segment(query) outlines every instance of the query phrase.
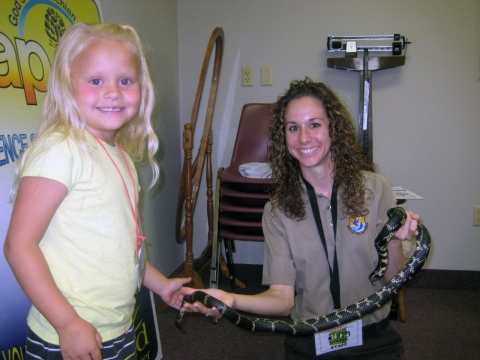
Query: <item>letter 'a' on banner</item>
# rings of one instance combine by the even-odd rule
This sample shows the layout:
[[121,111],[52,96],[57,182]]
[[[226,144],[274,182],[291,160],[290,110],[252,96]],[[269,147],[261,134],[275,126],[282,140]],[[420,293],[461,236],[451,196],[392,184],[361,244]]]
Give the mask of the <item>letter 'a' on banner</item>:
[[[10,190],[14,180],[16,163],[19,157],[34,139],[41,117],[42,103],[45,95],[51,62],[58,42],[63,32],[76,22],[98,23],[102,21],[101,9],[99,0],[0,0],[0,7],[0,214],[0,245],[2,250],[12,210],[12,205],[9,200]],[[21,289],[2,253],[0,259],[0,359],[24,359],[27,327],[26,318],[31,305]],[[156,315],[152,293],[145,287],[137,294],[134,318],[134,325],[136,332],[136,345],[139,358],[161,359],[162,355]]]

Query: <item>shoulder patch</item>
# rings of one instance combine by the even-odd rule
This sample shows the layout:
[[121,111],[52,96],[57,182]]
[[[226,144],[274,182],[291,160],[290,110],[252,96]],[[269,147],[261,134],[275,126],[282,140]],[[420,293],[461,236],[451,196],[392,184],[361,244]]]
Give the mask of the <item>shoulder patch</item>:
[[363,234],[366,230],[368,228],[368,224],[366,223],[365,218],[364,216],[359,216],[355,217],[352,217],[349,219],[349,223],[348,227],[351,233],[356,234]]

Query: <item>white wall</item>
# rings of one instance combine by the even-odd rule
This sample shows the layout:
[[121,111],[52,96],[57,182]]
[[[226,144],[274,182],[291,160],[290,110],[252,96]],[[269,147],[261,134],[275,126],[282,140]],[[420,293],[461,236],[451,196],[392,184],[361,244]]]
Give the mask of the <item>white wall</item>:
[[[433,248],[426,269],[480,270],[480,227],[472,227],[473,206],[480,205],[480,140],[480,59],[480,3],[476,0],[407,0],[403,1],[367,0],[362,1],[340,0],[283,0],[269,1],[247,0],[178,0],[180,115],[180,132],[189,120],[207,42],[214,27],[221,26],[225,32],[225,51],[218,98],[213,122],[214,136],[214,168],[229,165],[241,107],[247,102],[273,102],[288,86],[291,80],[307,76],[326,83],[343,95],[356,120],[358,112],[360,78],[358,73],[327,69],[326,60],[330,55],[326,49],[327,35],[367,35],[400,33],[410,39],[405,66],[373,73],[374,161],[378,163],[380,171],[390,179],[393,185],[402,185],[426,199],[408,201],[404,207],[420,213],[432,236]],[[205,188],[203,183],[195,215],[194,256],[199,256],[206,244],[206,219]],[[237,241],[237,252],[234,257],[237,263],[261,263],[263,259],[262,244],[243,244]],[[255,86],[250,88],[240,86],[240,70],[241,66],[253,66],[255,70]],[[260,87],[260,67],[264,65],[273,65],[274,86]]]
[[104,22],[125,22],[131,24],[138,32],[148,51],[147,56],[160,103],[159,112],[153,120],[155,128],[160,140],[160,147],[157,158],[161,168],[161,179],[152,190],[145,192],[151,180],[149,168],[144,166],[138,167],[141,180],[142,192],[140,203],[140,214],[147,241],[148,256],[153,265],[167,275],[171,274],[184,260],[184,248],[175,242],[174,233],[175,209],[181,165],[181,135],[179,128],[178,48],[177,5],[175,1],[167,0],[144,0],[140,1],[124,0],[101,0],[101,4]]

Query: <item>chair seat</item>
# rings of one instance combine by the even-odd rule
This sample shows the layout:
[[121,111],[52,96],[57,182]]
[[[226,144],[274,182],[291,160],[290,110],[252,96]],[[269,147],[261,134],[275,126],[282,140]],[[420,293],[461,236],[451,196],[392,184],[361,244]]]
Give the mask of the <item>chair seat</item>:
[[218,207],[224,217],[234,220],[241,220],[249,222],[261,222],[263,214],[263,207],[252,207],[240,206],[235,203],[233,204],[226,201],[223,198]]
[[222,199],[222,200],[219,204],[219,208],[221,211],[230,212],[236,212],[241,214],[248,213],[259,214],[263,214],[263,207],[254,207],[240,206],[235,204],[237,203],[231,203]]
[[272,183],[271,179],[267,178],[256,178],[246,177],[241,174],[238,169],[238,166],[232,164],[221,172],[219,176],[220,180],[226,182],[242,183],[249,184],[260,184],[264,185],[265,184]]
[[239,171],[237,167],[232,165],[220,172],[219,177],[220,181],[222,181],[222,186],[225,186],[233,190],[242,192],[259,193],[267,193],[270,185],[273,184],[272,179],[260,178],[250,178],[242,176]]
[[219,190],[219,194],[221,197],[223,202],[238,206],[245,207],[254,207],[263,209],[265,205],[270,198],[269,194],[265,192],[253,192],[255,193],[248,192],[244,192],[228,188],[223,183],[222,186]]
[[239,233],[232,231],[227,228],[222,227],[219,232],[220,237],[226,239],[232,239],[236,240],[245,241],[264,242],[264,236],[262,235],[249,234]]
[[[245,218],[241,219],[227,216],[225,213],[221,213],[218,220],[220,227],[219,234],[221,238],[223,231],[227,231],[231,233],[236,234],[237,237],[232,237],[229,239],[236,240],[249,240],[248,236],[257,236],[263,238],[263,232],[261,220],[260,218],[258,221],[247,221]],[[247,238],[244,237],[247,236]]]
[[238,198],[258,199],[262,199],[269,200],[270,196],[268,192],[251,192],[239,191],[235,189],[230,187],[226,184],[222,184],[222,186],[219,190],[219,194],[223,196],[233,197]]
[[253,228],[257,228],[262,229],[262,225],[261,221],[248,221],[235,219],[227,216],[223,213],[219,216],[219,223],[222,225],[232,226],[236,227]]
[[261,223],[263,214],[259,213],[255,213],[237,212],[228,212],[224,211],[223,214],[226,217],[233,220],[237,220],[244,221],[248,222]]

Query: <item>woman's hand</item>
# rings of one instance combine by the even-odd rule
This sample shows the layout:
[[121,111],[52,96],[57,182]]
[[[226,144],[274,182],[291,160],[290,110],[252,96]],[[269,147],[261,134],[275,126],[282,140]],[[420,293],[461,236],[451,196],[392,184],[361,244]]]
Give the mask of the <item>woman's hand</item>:
[[388,263],[387,268],[384,275],[384,279],[388,281],[403,267],[406,262],[403,252],[402,245],[402,240],[411,240],[415,235],[420,218],[419,214],[410,211],[406,211],[407,218],[404,225],[399,229],[388,244]]
[[393,237],[394,240],[411,240],[415,236],[417,229],[418,224],[420,220],[420,215],[411,211],[406,210],[407,219],[406,220],[404,225],[397,231]]
[[[200,290],[212,296],[221,301],[231,308],[236,310],[243,311],[255,314],[270,316],[285,316],[289,315],[294,305],[295,291],[293,286],[289,285],[285,285],[271,284],[267,290],[261,293],[253,295],[235,294],[230,293],[217,289],[204,289]],[[214,307],[209,313],[209,309],[198,302],[191,304],[184,302],[180,311],[189,312],[199,312],[209,316],[221,317],[221,313]],[[198,290],[184,287],[181,290],[184,296],[187,296]]]
[[[201,291],[206,293],[225,303],[228,306],[233,308],[235,304],[235,297],[231,294],[227,292],[217,289],[195,289],[187,287],[182,287],[181,291],[184,296],[190,295],[197,291]],[[186,301],[185,300],[180,310],[184,312],[196,312],[204,314],[207,316],[212,316],[218,318],[222,316],[218,309],[214,307],[210,309],[204,306],[204,305],[197,301],[192,304]]]

